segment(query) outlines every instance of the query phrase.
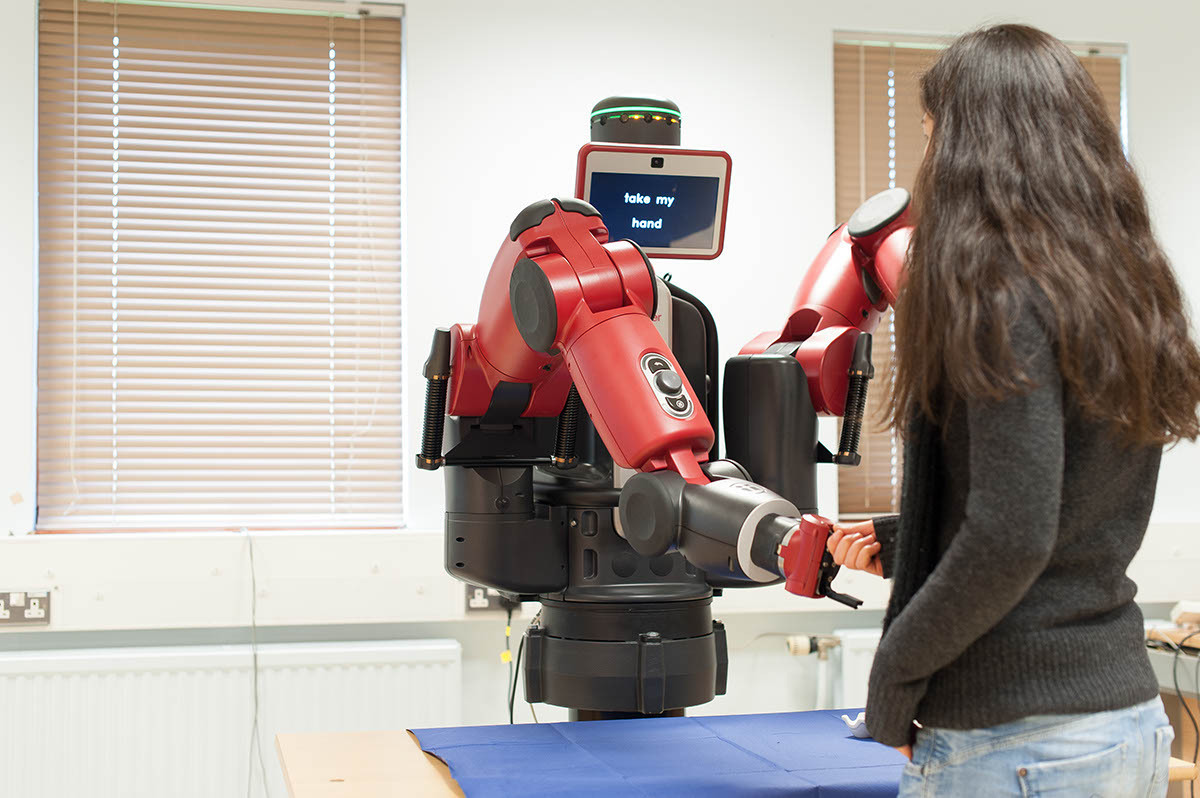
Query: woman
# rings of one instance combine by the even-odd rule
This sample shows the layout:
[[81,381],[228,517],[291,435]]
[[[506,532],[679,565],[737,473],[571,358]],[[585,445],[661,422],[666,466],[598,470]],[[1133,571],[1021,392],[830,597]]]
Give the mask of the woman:
[[870,680],[866,723],[875,738],[908,753],[901,796],[1164,796],[1171,733],[1143,643],[1143,622],[1126,569],[1147,529],[1163,445],[1200,434],[1200,354],[1190,336],[1178,283],[1152,233],[1145,198],[1094,82],[1063,43],[1029,26],[999,25],[965,35],[952,44],[920,80],[928,147],[914,187],[914,232],[896,315],[897,364],[890,406],[892,423],[903,423],[905,458],[900,516],[838,527],[828,543],[837,563],[896,578]]

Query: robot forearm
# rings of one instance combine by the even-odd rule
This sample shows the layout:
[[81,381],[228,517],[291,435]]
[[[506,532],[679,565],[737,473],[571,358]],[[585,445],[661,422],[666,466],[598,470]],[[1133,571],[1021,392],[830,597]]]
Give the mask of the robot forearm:
[[[785,579],[785,589],[794,594],[814,598],[826,596],[855,608],[861,601],[835,592],[830,585],[838,570],[825,548],[832,522],[814,514],[801,515],[792,503],[758,484],[736,476],[722,476],[704,485],[690,484],[670,471],[634,475],[622,490],[619,510],[624,537],[638,553],[652,558],[675,548],[711,578],[723,580],[768,583]],[[715,464],[708,470],[714,477],[723,464]]]

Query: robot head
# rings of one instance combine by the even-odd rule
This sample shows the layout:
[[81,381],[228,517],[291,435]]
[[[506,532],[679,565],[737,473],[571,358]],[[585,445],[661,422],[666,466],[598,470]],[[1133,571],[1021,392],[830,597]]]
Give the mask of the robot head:
[[678,146],[680,142],[681,115],[678,106],[669,100],[641,97],[613,96],[596,103],[592,110],[590,122],[592,142]]
[[611,238],[634,240],[649,257],[709,259],[719,256],[723,244],[731,160],[726,152],[680,149],[680,115],[676,103],[642,97],[613,96],[595,104],[591,117],[591,142],[580,149],[577,165],[576,197],[588,202],[601,213]]

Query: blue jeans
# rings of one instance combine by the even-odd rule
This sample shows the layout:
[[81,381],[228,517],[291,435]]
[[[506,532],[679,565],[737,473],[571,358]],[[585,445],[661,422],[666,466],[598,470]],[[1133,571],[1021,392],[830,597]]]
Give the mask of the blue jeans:
[[1148,702],[1123,709],[1091,714],[1033,716],[986,729],[958,730],[926,727],[918,732],[911,763],[904,766],[898,798],[930,797],[973,798],[1052,796],[1056,798],[1162,798],[1166,795],[1170,750],[1174,734],[1158,697]]

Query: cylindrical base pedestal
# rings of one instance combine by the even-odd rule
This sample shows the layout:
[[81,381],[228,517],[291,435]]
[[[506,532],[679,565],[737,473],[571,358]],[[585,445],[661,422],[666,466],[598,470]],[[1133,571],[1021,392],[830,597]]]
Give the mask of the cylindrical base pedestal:
[[685,716],[685,710],[681,708],[673,710],[667,710],[660,714],[650,715],[634,712],[612,712],[574,709],[570,710],[569,721],[617,720],[624,719],[634,719],[650,717],[681,717]]
[[681,601],[608,604],[543,600],[542,623],[530,627],[525,638],[525,684],[527,701],[553,704],[604,717],[660,715],[705,703],[725,692],[728,662],[724,625],[711,619],[710,598]]

